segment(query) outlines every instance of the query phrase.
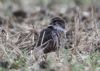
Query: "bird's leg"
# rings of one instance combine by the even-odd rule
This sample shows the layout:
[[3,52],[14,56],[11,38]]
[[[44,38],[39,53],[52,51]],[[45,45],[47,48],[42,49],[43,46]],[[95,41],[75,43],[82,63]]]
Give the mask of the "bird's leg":
[[61,62],[60,59],[60,50],[57,50],[56,53],[57,57],[56,61]]
[[47,57],[47,54],[44,54],[42,58],[44,58],[41,60],[46,61]]

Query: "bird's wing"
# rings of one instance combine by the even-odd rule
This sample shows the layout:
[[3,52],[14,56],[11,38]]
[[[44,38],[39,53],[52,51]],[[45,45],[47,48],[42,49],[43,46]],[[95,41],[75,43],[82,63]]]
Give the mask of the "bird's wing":
[[57,32],[53,31],[52,32],[52,36],[54,43],[54,44],[58,49],[59,45],[59,36]]

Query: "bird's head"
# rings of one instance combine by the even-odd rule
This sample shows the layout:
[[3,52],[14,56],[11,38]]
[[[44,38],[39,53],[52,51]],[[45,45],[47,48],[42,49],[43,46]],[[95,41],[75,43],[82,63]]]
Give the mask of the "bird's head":
[[65,31],[65,23],[64,19],[63,19],[59,17],[53,17],[55,18],[51,19],[50,25],[54,27],[56,29],[60,31],[66,32]]

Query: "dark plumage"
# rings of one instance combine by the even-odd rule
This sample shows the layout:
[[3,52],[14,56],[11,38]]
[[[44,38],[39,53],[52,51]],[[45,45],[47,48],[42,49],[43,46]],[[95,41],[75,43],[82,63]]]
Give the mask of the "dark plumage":
[[[58,17],[54,17],[56,18],[51,19],[50,25],[45,29],[43,29],[40,33],[40,34],[37,44],[36,48],[39,48],[39,50],[43,50],[43,52],[44,54],[49,53],[55,51],[60,48],[61,43],[59,42],[61,42],[60,38],[62,37],[62,34],[64,37],[63,33],[64,35],[65,27],[65,23],[63,19]],[[63,42],[62,41],[62,43],[63,43]]]

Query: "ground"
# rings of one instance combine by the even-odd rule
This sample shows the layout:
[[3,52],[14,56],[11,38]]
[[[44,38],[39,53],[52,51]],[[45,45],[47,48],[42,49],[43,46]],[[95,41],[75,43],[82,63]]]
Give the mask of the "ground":
[[[31,6],[34,7],[34,10],[29,10],[32,8],[28,7],[27,9],[23,10],[7,11],[11,9],[12,10],[11,8],[7,10],[5,9],[4,11],[1,7],[0,10],[1,10],[0,17],[0,71],[100,71],[100,20],[100,9],[97,7],[92,5],[84,7],[82,6],[75,5],[71,7],[72,6],[61,5],[59,6],[59,2],[57,5],[53,5],[53,9],[51,6],[49,9],[48,5],[49,5],[47,1],[44,6]],[[42,29],[46,28],[49,24],[51,19],[56,16],[60,16],[61,17],[65,20],[66,24],[66,32],[67,30],[66,37],[66,44],[65,48],[61,48],[60,51],[60,57],[58,58],[55,52],[54,52],[47,54],[47,58],[46,61],[42,62],[42,58],[41,58],[37,61],[35,60],[34,53],[34,48],[39,35],[39,33]],[[14,10],[16,8],[15,4],[14,6]],[[51,1],[50,4],[53,4]],[[27,6],[26,4],[24,7]]]

